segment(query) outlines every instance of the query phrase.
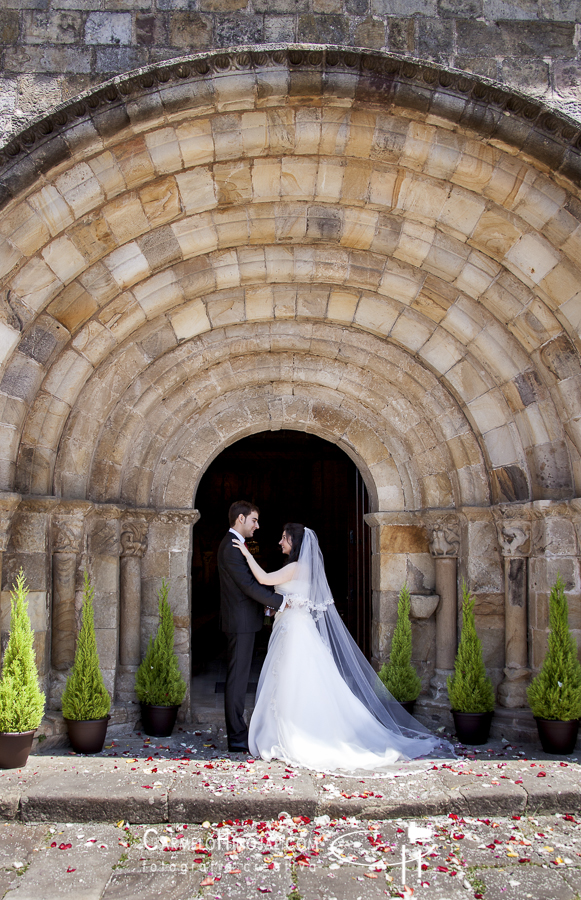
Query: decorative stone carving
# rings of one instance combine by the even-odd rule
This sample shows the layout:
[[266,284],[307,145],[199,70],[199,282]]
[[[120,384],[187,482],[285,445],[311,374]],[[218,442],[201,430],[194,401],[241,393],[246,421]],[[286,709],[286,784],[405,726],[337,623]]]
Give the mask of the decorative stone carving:
[[513,524],[505,522],[499,522],[497,525],[498,537],[502,555],[505,557],[526,557],[530,554],[531,532],[530,523],[524,522],[518,522]]
[[122,527],[120,539],[121,547],[121,558],[134,557],[142,558],[147,548],[147,538],[148,524],[145,522],[127,521],[122,523]]
[[68,516],[64,517],[60,517],[53,521],[53,554],[79,554],[82,548],[82,541],[84,529],[84,523],[83,519]]
[[77,628],[75,608],[76,573],[78,556],[82,550],[83,544],[85,515],[92,509],[91,504],[82,504],[79,506],[72,506],[63,513],[61,506],[53,519],[52,528],[53,552],[52,567],[53,575],[52,617],[51,622],[52,644],[52,665],[56,670],[66,671],[73,663]]
[[460,549],[460,541],[459,524],[456,518],[439,520],[428,526],[429,531],[431,532],[430,551],[433,557],[438,558],[444,557],[451,558],[458,558]]

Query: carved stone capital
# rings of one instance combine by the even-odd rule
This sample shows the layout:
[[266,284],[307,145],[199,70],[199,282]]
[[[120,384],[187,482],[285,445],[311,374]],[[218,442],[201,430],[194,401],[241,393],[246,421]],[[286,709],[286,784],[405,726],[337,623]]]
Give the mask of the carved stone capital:
[[200,511],[193,509],[166,509],[155,511],[155,520],[164,524],[176,524],[193,525],[197,523],[201,516]]
[[502,556],[506,558],[527,557],[530,555],[531,545],[531,525],[529,521],[517,520],[512,521],[506,520],[502,520],[496,522],[498,539],[500,546]]
[[435,558],[457,558],[460,554],[460,523],[458,517],[453,515],[449,516],[442,516],[427,520],[425,524],[429,535],[429,547],[431,555]]
[[58,504],[54,509],[52,517],[52,552],[63,554],[77,554],[81,552],[83,545],[83,539],[85,531],[85,520],[94,508],[93,504],[87,501],[72,501],[60,500]]
[[147,543],[148,523],[140,520],[124,520],[121,525],[121,533],[120,538],[121,548],[121,558],[131,557],[142,558],[147,548]]

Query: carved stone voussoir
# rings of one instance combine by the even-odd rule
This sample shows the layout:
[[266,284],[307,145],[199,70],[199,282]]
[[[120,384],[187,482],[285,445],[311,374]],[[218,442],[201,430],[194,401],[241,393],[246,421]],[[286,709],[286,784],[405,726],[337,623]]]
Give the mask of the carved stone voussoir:
[[147,544],[148,522],[140,521],[131,520],[122,522],[120,539],[121,547],[121,558],[132,557],[142,558],[147,548]]

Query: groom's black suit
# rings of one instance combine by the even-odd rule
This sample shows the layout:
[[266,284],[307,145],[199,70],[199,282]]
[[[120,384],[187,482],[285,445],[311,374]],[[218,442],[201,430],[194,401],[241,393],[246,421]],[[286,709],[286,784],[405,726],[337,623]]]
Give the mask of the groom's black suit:
[[248,730],[244,720],[244,704],[251,666],[255,635],[263,625],[264,607],[279,608],[283,601],[282,595],[276,595],[273,587],[261,585],[255,578],[244,555],[231,543],[237,536],[229,531],[221,542],[218,552],[218,566],[221,594],[221,627],[228,639],[228,666],[225,689],[225,714],[229,747],[247,747]]

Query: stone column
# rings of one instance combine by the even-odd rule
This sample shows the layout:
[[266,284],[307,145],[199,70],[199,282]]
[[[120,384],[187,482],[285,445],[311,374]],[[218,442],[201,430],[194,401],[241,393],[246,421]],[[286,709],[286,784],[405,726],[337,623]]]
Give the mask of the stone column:
[[505,657],[504,678],[498,689],[499,704],[508,708],[518,708],[527,706],[526,690],[529,682],[531,671],[528,665],[528,636],[527,591],[528,582],[527,559],[530,552],[531,536],[530,522],[522,520],[502,520],[497,523],[498,537],[504,564],[505,612]]
[[[2,574],[4,553],[7,549],[10,532],[11,521],[14,513],[20,502],[21,498],[18,494],[7,493],[5,494],[0,494],[0,587],[2,584]],[[0,661],[8,639],[11,607],[7,594],[3,599],[2,592],[0,592]]]
[[144,521],[127,520],[121,524],[121,549],[120,592],[120,660],[121,666],[138,667],[141,657],[140,647],[141,639],[141,562],[147,546],[148,523]]
[[76,622],[75,599],[77,561],[82,549],[85,516],[92,504],[83,504],[82,508],[60,508],[53,517],[52,528],[52,584],[51,653],[52,667],[59,672],[66,672],[73,663],[76,637]]
[[435,590],[440,598],[436,613],[436,662],[434,675],[430,683],[432,690],[432,699],[437,702],[443,700],[448,703],[447,686],[447,677],[452,674],[457,646],[457,560],[460,548],[459,523],[457,517],[452,516],[437,520],[427,526],[431,533],[430,552],[435,561]]
[[[196,509],[150,510],[148,540],[149,548],[144,556],[142,564],[142,587],[141,650],[145,650],[149,636],[154,632],[158,622],[158,592],[162,578],[168,579],[170,588],[169,599],[174,621],[174,646],[182,673],[186,681],[188,689],[178,716],[179,722],[190,716],[191,644],[191,551],[192,527],[201,516]],[[136,514],[143,512],[136,509]]]

